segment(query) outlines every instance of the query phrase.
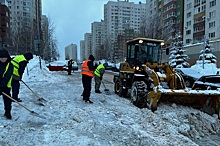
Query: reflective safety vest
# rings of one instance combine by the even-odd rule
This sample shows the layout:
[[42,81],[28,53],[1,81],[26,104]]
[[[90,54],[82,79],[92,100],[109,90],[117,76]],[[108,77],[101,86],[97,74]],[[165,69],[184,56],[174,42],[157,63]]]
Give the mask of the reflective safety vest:
[[13,75],[17,77],[20,77],[18,70],[19,68],[19,63],[22,61],[27,61],[25,57],[23,56],[25,55],[17,55],[19,56],[15,56],[12,61],[11,61],[14,66],[14,68]]
[[94,74],[98,76],[99,78],[101,76],[100,71],[100,69],[104,68],[104,65],[102,64],[100,64],[95,71]]
[[[4,78],[4,77],[8,70],[10,63],[9,61],[6,67],[5,72],[4,72],[2,77]],[[12,77],[11,75],[11,77],[8,83],[7,82],[7,87],[10,88],[11,87]]]
[[92,61],[91,60],[87,60],[83,63],[82,68],[81,74],[83,75],[86,75],[92,77],[94,77],[94,75],[93,71],[89,70],[88,64],[87,66],[88,61]]

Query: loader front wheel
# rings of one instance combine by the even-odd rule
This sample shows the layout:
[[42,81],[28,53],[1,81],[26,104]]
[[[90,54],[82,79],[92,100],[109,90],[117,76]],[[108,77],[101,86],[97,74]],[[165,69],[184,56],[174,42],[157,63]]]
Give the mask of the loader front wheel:
[[131,102],[136,106],[140,108],[142,108],[146,107],[147,103],[147,94],[148,94],[147,90],[147,86],[145,82],[143,81],[135,81],[132,86],[131,89]]
[[120,82],[118,78],[115,82],[114,86],[115,94],[119,94],[120,90]]

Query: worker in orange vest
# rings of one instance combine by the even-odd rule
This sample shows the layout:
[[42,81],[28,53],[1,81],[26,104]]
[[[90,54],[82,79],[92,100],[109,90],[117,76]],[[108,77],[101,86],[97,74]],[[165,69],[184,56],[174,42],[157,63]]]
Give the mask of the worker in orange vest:
[[90,55],[88,59],[88,60],[85,61],[82,65],[82,70],[81,72],[82,76],[82,80],[83,88],[84,88],[82,96],[83,96],[83,100],[87,103],[93,103],[90,99],[91,90],[92,84],[92,79],[94,76],[94,69],[95,71],[94,61],[95,59],[93,55]]

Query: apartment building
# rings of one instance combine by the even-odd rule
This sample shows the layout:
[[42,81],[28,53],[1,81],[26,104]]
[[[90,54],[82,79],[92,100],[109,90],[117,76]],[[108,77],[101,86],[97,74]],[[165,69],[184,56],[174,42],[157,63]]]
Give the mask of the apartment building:
[[41,26],[42,4],[41,0],[7,0],[8,4],[8,7],[10,11],[10,22],[13,46],[14,44],[17,53],[20,53],[28,51],[36,51],[33,48],[34,40],[40,40],[41,30],[40,32]]
[[8,4],[6,0],[0,0],[0,48],[4,48],[8,46],[10,42],[10,13],[8,8]]
[[92,54],[96,57],[96,54],[93,54],[92,46],[92,33],[86,33],[84,34],[85,48],[85,56],[87,60],[89,56],[91,54]]
[[129,2],[129,0],[125,0],[121,1],[119,0],[115,2],[111,1],[108,1],[108,3],[104,5],[104,21],[106,30],[105,31],[106,37],[105,35],[107,41],[109,42],[104,42],[108,45],[105,46],[108,51],[107,57],[108,56],[113,60],[116,54],[114,52],[118,50],[118,47],[113,45],[117,42],[119,34],[120,35],[124,35],[126,29],[133,29],[135,33],[140,33],[141,27],[145,25],[146,9],[146,4],[144,4],[140,2],[136,4],[133,2]]
[[146,4],[147,9],[146,14],[147,28],[146,28],[150,34],[147,35],[147,37],[158,39],[164,39],[166,44],[170,44],[175,36],[175,34],[179,33],[179,31],[182,36],[183,34],[183,25],[184,15],[183,11],[184,5],[184,1],[182,0],[148,0]]
[[184,29],[184,45],[194,43],[202,42],[204,38],[204,35],[211,40],[219,39],[220,37],[220,21],[219,17],[220,13],[219,6],[220,8],[220,1],[216,0],[195,0],[193,1],[189,0],[185,0]]
[[71,44],[65,47],[65,59],[67,60],[74,59],[72,60],[77,61],[77,45],[75,44]]
[[87,59],[88,57],[85,56],[85,42],[86,41],[82,40],[80,42],[80,61],[83,61]]
[[96,59],[101,59],[105,56],[103,56],[104,52],[103,54],[104,49],[103,51],[102,47],[104,44],[105,32],[104,21],[102,20],[99,22],[93,22],[92,25],[92,30],[91,28],[92,36],[92,54],[96,54]]

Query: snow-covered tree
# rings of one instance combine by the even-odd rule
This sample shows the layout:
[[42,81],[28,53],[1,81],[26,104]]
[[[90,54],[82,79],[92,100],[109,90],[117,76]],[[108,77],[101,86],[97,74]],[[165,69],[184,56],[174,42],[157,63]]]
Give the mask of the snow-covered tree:
[[204,59],[204,64],[208,64],[212,63],[215,64],[217,63],[216,56],[212,54],[212,49],[214,48],[211,48],[211,44],[210,46],[209,41],[206,41],[205,47],[206,48],[200,51],[199,59],[195,62],[198,64],[203,64],[203,57]]
[[170,50],[169,65],[173,68],[186,68],[190,67],[190,65],[187,61],[189,58],[189,56],[183,53],[187,52],[185,51],[187,50],[183,50],[183,46],[182,37],[180,34],[181,33],[176,34],[171,48]]

